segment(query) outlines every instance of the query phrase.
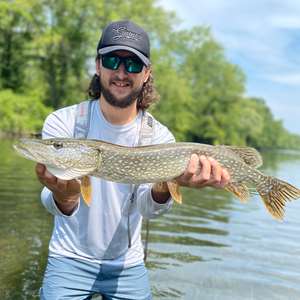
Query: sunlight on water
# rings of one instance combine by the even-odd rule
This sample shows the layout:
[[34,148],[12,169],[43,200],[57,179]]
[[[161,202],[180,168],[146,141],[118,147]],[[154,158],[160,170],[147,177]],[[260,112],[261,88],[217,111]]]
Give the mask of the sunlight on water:
[[[258,196],[252,197],[249,203],[243,204],[226,192],[212,189],[198,190],[184,189],[184,200],[182,205],[174,205],[173,209],[166,215],[150,222],[149,246],[147,264],[149,271],[154,299],[299,299],[300,292],[299,231],[300,201],[288,202],[285,221],[277,222],[268,214]],[[34,163],[18,157],[12,151],[10,142],[1,141],[0,156],[2,160],[0,171],[0,258],[0,300],[23,299],[38,299],[38,290],[41,282],[46,261],[48,242],[52,228],[52,217],[43,209],[39,199],[41,187],[34,175]],[[264,172],[288,181],[293,184],[300,186],[300,154],[293,152],[284,152],[278,153],[270,152],[265,154]]]

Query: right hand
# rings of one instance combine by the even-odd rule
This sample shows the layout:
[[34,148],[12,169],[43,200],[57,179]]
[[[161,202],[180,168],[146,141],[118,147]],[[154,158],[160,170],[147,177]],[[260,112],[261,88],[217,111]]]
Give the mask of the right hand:
[[78,202],[80,197],[80,183],[77,179],[67,180],[63,180],[58,178],[53,175],[47,170],[45,165],[37,163],[35,170],[39,181],[44,185],[50,190],[52,191],[54,200],[58,205],[61,210],[65,213],[70,213],[74,209]]
[[195,154],[192,154],[191,158],[187,167],[184,173],[176,179],[177,183],[182,186],[197,188],[201,188],[209,186],[216,188],[223,188],[229,183],[230,179],[230,175],[226,169],[222,167],[216,160],[210,157],[207,157],[203,155],[199,156]]

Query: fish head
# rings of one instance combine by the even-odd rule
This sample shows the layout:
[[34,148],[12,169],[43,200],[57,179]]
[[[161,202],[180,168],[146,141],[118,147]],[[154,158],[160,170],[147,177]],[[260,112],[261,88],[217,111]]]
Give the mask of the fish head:
[[42,164],[45,164],[48,170],[54,175],[59,178],[67,180],[84,176],[89,174],[101,166],[101,154],[100,150],[94,147],[85,140],[63,139],[47,139],[43,140],[39,139],[20,139],[14,146],[15,150],[22,156],[26,158]]

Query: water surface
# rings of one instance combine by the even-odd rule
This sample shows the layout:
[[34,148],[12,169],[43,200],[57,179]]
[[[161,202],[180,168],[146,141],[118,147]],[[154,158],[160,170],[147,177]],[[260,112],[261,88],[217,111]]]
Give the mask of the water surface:
[[[226,192],[207,189],[200,190],[184,189],[184,204],[175,205],[169,213],[150,222],[150,231],[147,263],[149,270],[154,299],[272,299],[300,299],[300,243],[299,239],[300,213],[300,201],[288,202],[285,221],[277,222],[268,214],[258,196],[253,196],[248,204],[243,204]],[[34,176],[34,163],[17,156],[11,149],[11,142],[2,140],[0,150],[1,163],[0,172],[0,299],[6,300],[17,299],[36,299],[46,263],[48,243],[52,228],[52,217],[44,209],[39,201],[41,186]],[[300,154],[292,151],[268,152],[264,154],[264,172],[288,181],[293,184],[300,186]]]

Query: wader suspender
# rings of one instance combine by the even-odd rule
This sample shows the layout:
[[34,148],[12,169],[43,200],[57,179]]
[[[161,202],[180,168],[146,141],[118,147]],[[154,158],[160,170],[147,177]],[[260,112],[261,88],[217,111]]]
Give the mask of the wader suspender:
[[74,138],[81,139],[86,139],[87,137],[90,126],[90,121],[91,105],[93,100],[88,100],[83,102],[82,102],[77,105],[76,109],[75,126],[73,136],[74,134]]
[[[77,105],[76,112],[74,132],[74,138],[81,139],[85,139],[87,138],[90,126],[91,113],[91,109],[92,101],[98,101],[96,100],[89,100],[81,102]],[[143,111],[141,126],[139,134],[138,145],[147,145],[151,144],[152,140],[153,132],[153,117],[149,114],[147,112]],[[130,249],[131,245],[130,219],[130,213],[134,203],[137,193],[138,185],[132,185],[131,191],[130,204],[129,208],[127,224],[128,228],[128,246]],[[146,261],[147,255],[148,246],[149,228],[149,220],[147,219],[145,223],[146,229],[146,233],[144,247],[144,261]]]

